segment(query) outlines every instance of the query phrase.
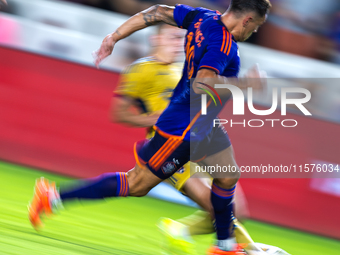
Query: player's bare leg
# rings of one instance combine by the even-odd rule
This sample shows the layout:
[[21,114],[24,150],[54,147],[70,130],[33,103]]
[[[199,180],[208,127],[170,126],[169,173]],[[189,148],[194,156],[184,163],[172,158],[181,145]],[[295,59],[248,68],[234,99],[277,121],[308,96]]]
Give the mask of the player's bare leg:
[[211,194],[211,184],[209,180],[198,178],[189,178],[183,186],[183,192],[201,207],[209,214],[212,220],[214,216],[213,209],[210,198]]
[[29,218],[32,224],[37,230],[41,225],[41,216],[44,214],[53,213],[54,208],[61,207],[62,203],[78,199],[102,199],[112,197],[120,197],[133,196],[140,197],[146,195],[151,189],[162,181],[148,170],[148,169],[137,164],[133,169],[126,173],[106,173],[95,178],[76,181],[66,189],[59,192],[55,188],[54,184],[50,184],[48,180],[42,178],[38,180],[35,186],[34,196],[32,201],[29,206]]
[[137,164],[134,169],[131,170],[127,172],[129,187],[129,196],[139,197],[144,196],[154,187],[158,184],[163,181],[163,180],[154,175],[146,166],[140,166]]

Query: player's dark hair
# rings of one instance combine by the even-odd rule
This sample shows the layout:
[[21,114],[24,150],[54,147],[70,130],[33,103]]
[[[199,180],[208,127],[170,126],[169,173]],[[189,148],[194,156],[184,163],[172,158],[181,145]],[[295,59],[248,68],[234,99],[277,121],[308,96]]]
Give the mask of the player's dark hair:
[[269,11],[271,7],[271,4],[269,0],[232,0],[230,5],[229,10],[236,13],[242,13],[252,11],[254,11],[261,17],[265,16]]

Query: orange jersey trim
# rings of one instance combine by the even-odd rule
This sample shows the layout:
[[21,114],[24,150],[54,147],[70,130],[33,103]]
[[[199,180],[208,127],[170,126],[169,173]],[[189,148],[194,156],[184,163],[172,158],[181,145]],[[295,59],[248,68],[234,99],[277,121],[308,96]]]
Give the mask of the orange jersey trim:
[[223,40],[222,45],[220,51],[228,55],[229,55],[232,44],[232,36],[223,26]]
[[231,49],[232,43],[232,37],[230,33],[230,40],[229,47],[227,53],[227,57],[229,54]]
[[[190,129],[195,122],[196,122],[199,117],[201,113],[201,111],[199,111],[195,116],[188,126],[184,131],[182,135],[183,136],[172,135],[165,132],[161,130],[156,126],[154,126],[154,129],[162,136],[166,138],[180,139],[183,140],[186,134]],[[209,107],[212,102],[212,99],[210,99],[207,104],[207,107]],[[163,147],[165,144],[162,146]]]
[[221,73],[219,71],[219,70],[213,67],[205,65],[201,66],[200,65],[200,69],[204,68],[211,69],[215,71],[216,71],[217,74]]
[[197,163],[205,159],[206,157],[206,155],[201,158],[197,160],[189,160],[192,162]]
[[171,147],[171,145],[175,142],[173,138],[169,138],[162,146],[152,157],[149,161],[149,165],[153,167],[157,164],[157,160],[163,156],[166,152],[167,149]]
[[227,42],[225,47],[223,53],[227,53],[226,52],[230,44],[230,34],[231,33],[227,32],[227,36],[226,40]]
[[161,130],[156,126],[154,126],[154,130],[158,132],[159,134],[165,138],[172,138],[170,137],[176,138],[180,138],[183,136],[172,135],[165,132]]
[[155,169],[156,170],[158,170],[161,165],[166,159],[168,157],[175,151],[182,142],[182,139],[175,138],[171,137],[173,138],[169,138],[166,143],[164,143],[162,147],[157,151],[149,161],[149,165]]
[[227,33],[227,40],[226,38],[227,42],[226,47],[225,47],[223,52],[226,53],[228,48],[229,48],[230,44],[230,37],[231,37],[230,33]]
[[[162,153],[160,157],[155,161],[153,163],[152,167],[156,170],[158,170],[161,166],[166,160],[180,145],[183,141],[181,140],[175,139],[177,140],[173,141],[168,149]],[[171,139],[172,141],[172,138],[168,139],[170,140]]]
[[224,27],[223,28],[223,40],[222,45],[220,51],[223,52],[223,50],[226,40],[226,31]]
[[[201,111],[199,111],[192,120],[186,129],[183,133],[182,135],[182,139],[184,139],[184,138],[187,133],[191,128],[193,125],[197,120],[201,114]],[[212,99],[210,99],[207,104],[207,107],[209,107],[210,103],[211,105]]]

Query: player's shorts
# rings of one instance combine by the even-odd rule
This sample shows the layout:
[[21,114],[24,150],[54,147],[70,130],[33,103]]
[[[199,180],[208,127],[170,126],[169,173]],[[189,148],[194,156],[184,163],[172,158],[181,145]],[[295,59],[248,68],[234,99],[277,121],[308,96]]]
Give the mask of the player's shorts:
[[185,184],[188,180],[190,178],[194,175],[201,179],[205,179],[206,183],[210,186],[212,185],[212,179],[213,179],[209,173],[197,173],[195,168],[199,165],[197,163],[189,162],[186,164],[180,169],[167,179],[168,183],[169,183],[176,189],[183,194],[186,195],[185,190],[184,192],[183,188]]
[[220,126],[214,127],[212,128],[211,132],[207,135],[203,141],[197,142],[191,142],[191,156],[190,161],[193,162],[197,163],[203,160],[207,157],[215,154],[221,151],[230,147],[231,143],[228,135],[226,130],[225,129],[221,124]]
[[183,189],[182,189],[187,180],[189,179],[191,175],[190,166],[191,163],[189,162],[186,164],[172,175],[168,178],[168,182],[176,189],[181,192],[184,193]]
[[151,172],[161,179],[167,179],[180,169],[190,160],[193,162],[198,162],[209,156],[217,153],[229,147],[231,144],[229,137],[222,125],[218,127],[214,127],[204,140],[199,142],[195,142],[183,141],[182,137],[169,135],[157,130],[154,137],[149,140],[144,140],[135,144],[135,156],[138,164],[145,165],[149,168]]

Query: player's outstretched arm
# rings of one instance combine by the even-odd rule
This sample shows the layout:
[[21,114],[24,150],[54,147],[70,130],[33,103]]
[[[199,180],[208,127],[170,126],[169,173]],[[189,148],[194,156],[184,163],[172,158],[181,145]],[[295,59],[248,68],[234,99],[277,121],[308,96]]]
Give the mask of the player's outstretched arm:
[[[94,53],[95,65],[98,67],[101,61],[112,53],[114,46],[118,41],[123,39],[127,37],[133,33],[137,31],[145,28],[149,26],[155,25],[161,22],[164,22],[170,25],[177,26],[173,16],[174,11],[174,7],[163,5],[155,5],[143,11],[138,13],[130,18],[125,22],[114,32],[106,36],[103,41],[99,49]],[[5,0],[0,0],[1,1]]]
[[110,118],[112,122],[124,123],[135,127],[151,127],[156,124],[161,112],[157,112],[150,115],[142,114],[133,111],[130,109],[136,106],[133,104],[133,100],[132,98],[122,97],[114,97],[112,100],[111,105]]

